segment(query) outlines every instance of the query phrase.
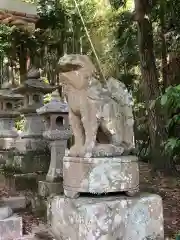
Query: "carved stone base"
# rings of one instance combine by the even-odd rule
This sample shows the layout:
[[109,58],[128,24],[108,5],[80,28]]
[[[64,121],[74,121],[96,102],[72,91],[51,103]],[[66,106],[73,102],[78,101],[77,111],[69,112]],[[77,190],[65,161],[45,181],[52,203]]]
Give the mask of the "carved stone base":
[[62,196],[58,196],[50,200],[48,207],[48,220],[51,227],[51,230],[57,240],[67,240],[65,239],[74,240],[130,240],[128,239],[141,240],[149,239],[156,240],[164,240],[163,215],[162,201],[160,196],[151,194],[142,194],[141,196],[132,198],[124,197],[122,196],[98,198],[83,198],[73,199],[65,198]]
[[38,192],[40,196],[45,198],[48,197],[53,194],[58,195],[63,193],[63,183],[61,182],[53,182],[55,183],[51,182],[43,181],[39,181],[38,188]]
[[133,156],[120,156],[122,157],[106,158],[84,158],[64,157],[63,174],[64,172],[64,192],[67,197],[73,198],[78,197],[78,193],[93,193],[98,194],[114,192],[126,192],[128,196],[133,196],[138,192],[139,188],[139,170],[138,166],[137,157]]

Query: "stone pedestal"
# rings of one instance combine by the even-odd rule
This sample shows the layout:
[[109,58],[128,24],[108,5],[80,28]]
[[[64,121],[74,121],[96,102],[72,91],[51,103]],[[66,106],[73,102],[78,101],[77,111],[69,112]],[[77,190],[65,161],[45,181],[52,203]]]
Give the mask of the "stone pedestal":
[[57,240],[116,240],[143,240],[147,239],[158,240],[164,240],[163,223],[163,216],[162,199],[157,195],[143,194],[133,198],[121,196],[111,197],[105,197],[101,198],[97,197],[86,198],[81,197],[77,199],[71,199],[58,196],[51,200],[48,207],[48,219],[51,226],[51,229]]
[[78,197],[79,193],[93,193],[98,194],[114,192],[125,192],[129,195],[134,195],[139,189],[139,171],[137,157],[133,156],[120,156],[122,157],[106,158],[86,158],[64,157],[64,169],[63,167],[64,175],[64,192],[67,197]]
[[[67,137],[68,139],[70,134],[69,134],[68,130],[63,131],[63,130],[60,132],[56,132],[56,138],[57,138],[59,133],[59,138],[54,141],[51,140],[50,144],[51,148],[51,162],[50,164],[48,173],[46,177],[46,180],[50,182],[53,182],[59,179],[62,179],[63,175],[63,158],[65,154],[65,150],[67,146]],[[62,136],[62,139],[59,139],[61,138]],[[54,135],[55,137],[55,132]],[[50,138],[50,133],[49,136]],[[65,138],[66,136],[66,140]],[[52,137],[52,134],[51,135]],[[46,136],[47,138],[47,135]]]
[[39,180],[38,189],[38,193],[41,197],[46,198],[50,196],[51,195],[59,195],[63,193],[63,186],[62,181],[56,182],[40,181]]

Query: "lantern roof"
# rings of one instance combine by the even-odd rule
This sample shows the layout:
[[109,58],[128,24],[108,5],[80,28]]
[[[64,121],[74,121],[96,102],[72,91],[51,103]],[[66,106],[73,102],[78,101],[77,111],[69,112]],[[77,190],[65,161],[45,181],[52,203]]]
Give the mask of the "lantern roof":
[[15,85],[10,82],[6,82],[2,84],[0,91],[0,99],[3,100],[19,100],[23,99],[23,96],[19,94],[17,94],[13,92],[13,88],[16,87]]
[[16,27],[25,27],[34,26],[37,21],[39,18],[37,15],[36,5],[34,4],[27,3],[20,0],[1,0],[0,3],[0,23],[5,24],[18,26]]
[[58,90],[57,90],[52,93],[52,97],[51,101],[40,108],[36,110],[39,115],[46,115],[56,113],[56,114],[58,113],[62,113],[67,114],[69,112],[68,109],[68,104],[60,99],[59,93]]
[[14,89],[13,90],[14,93],[26,94],[27,93],[41,93],[45,94],[53,92],[57,87],[56,86],[52,86],[44,81],[41,77],[40,74],[39,69],[33,67],[28,71],[27,76],[27,80],[21,84],[21,85]]

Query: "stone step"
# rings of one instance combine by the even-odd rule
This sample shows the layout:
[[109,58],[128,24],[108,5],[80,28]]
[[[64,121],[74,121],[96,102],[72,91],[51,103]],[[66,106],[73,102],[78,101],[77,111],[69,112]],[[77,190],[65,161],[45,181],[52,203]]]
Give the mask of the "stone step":
[[38,190],[38,183],[40,180],[44,180],[46,176],[46,174],[40,172],[38,173],[34,173],[18,174],[14,174],[14,176],[10,178],[6,178],[6,186],[14,191],[20,191],[31,190],[33,192],[37,192]]
[[50,224],[53,235],[56,236],[57,240],[68,239],[76,239],[81,240],[88,239],[92,240],[96,238],[101,239],[111,239],[115,240],[119,239],[123,240],[127,239],[140,240],[148,239],[157,240],[164,240],[164,228],[162,200],[160,196],[153,194],[148,194],[144,193],[132,198],[120,195],[103,197],[93,197],[89,198],[85,197],[80,197],[76,199],[64,198],[64,196],[56,196],[49,201],[48,208],[48,223]]
[[14,215],[10,217],[3,220],[0,220],[0,239],[3,240],[12,240],[17,239],[22,237],[22,218],[16,215]]
[[13,209],[14,210],[25,209],[27,204],[27,200],[25,196],[11,196],[13,197],[5,198],[7,197],[2,197],[0,201],[0,204],[6,205]]

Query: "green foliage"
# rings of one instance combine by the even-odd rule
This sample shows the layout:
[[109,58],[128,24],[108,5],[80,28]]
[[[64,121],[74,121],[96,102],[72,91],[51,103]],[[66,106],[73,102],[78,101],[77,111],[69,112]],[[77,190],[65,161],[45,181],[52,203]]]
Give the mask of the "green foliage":
[[13,27],[11,27],[11,28],[3,24],[1,24],[0,27],[0,57],[3,57],[8,54],[11,47],[11,36],[13,29]]
[[[15,54],[20,52],[22,45],[26,50],[27,48],[30,55],[32,63],[43,69],[43,75],[47,77],[50,83],[55,84],[57,80],[57,75],[56,68],[58,60],[66,51],[69,53],[78,53],[82,52],[90,55],[94,58],[92,50],[74,1],[70,0],[38,0],[37,2],[40,19],[36,26],[36,30],[33,35],[27,32],[14,27],[9,39],[5,38],[7,32],[3,31],[2,35],[6,40],[3,45],[12,46],[14,51],[11,52],[13,59],[18,61],[19,55]],[[131,14],[124,1],[120,3],[119,7],[114,8],[102,1],[92,0],[77,0],[80,10],[101,63],[101,67],[107,77],[109,75],[120,78],[130,86],[135,76],[132,68],[137,62],[137,47],[134,48],[135,36],[136,32],[131,20]]]
[[23,116],[20,116],[20,117],[16,119],[15,126],[18,131],[23,131],[24,129],[25,120]]
[[171,156],[173,156],[179,154],[180,146],[180,139],[176,138],[169,138],[165,146],[165,150],[166,152],[171,154]]
[[168,141],[165,144],[165,152],[171,156],[175,157],[180,156],[180,136],[179,132],[180,128],[180,85],[178,85],[174,87],[170,86],[170,87],[166,89],[165,93],[161,98],[161,104],[163,107],[166,113],[167,117],[167,129],[169,137]]
[[173,124],[180,124],[180,112],[179,114],[180,106],[180,85],[174,86],[176,87],[171,86],[166,89],[165,93],[161,98],[161,105],[166,109],[169,120],[168,124],[168,128],[171,128]]
[[180,240],[180,235],[177,235],[175,240]]
[[50,102],[51,100],[51,94],[46,94],[44,97],[44,104],[46,104]]
[[9,165],[6,165],[0,168],[0,174],[4,175],[6,177],[11,177],[15,175],[13,174],[22,174],[22,172],[18,167]]

